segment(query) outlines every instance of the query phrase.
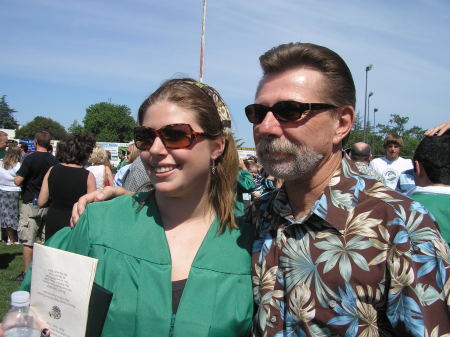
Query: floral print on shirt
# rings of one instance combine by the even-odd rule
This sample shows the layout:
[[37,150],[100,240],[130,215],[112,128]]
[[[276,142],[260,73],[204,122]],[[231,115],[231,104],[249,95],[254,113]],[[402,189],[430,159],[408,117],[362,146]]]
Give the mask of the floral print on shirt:
[[382,183],[361,174],[349,158],[345,156],[340,167],[334,174],[328,186],[307,215],[300,219],[294,219],[284,187],[260,198],[247,213],[247,219],[257,227],[256,239],[254,243],[252,267],[253,275],[254,297],[257,307],[253,336],[362,336],[366,337],[385,336],[450,336],[450,259],[448,246],[442,238],[436,225],[430,218],[426,209],[418,203],[384,187]]

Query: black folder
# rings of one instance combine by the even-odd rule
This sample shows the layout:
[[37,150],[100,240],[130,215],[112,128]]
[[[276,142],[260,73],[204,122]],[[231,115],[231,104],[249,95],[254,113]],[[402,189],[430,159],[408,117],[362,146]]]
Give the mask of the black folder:
[[87,324],[85,337],[100,337],[102,333],[103,326],[108,312],[113,293],[107,289],[100,286],[95,283],[93,283],[89,304]]

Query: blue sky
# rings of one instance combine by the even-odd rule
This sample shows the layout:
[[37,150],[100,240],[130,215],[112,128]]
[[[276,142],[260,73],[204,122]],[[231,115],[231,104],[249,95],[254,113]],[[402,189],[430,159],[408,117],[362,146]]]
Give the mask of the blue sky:
[[[368,90],[375,92],[370,101],[370,119],[373,120],[373,108],[377,108],[376,121],[386,123],[393,112],[410,118],[408,128],[417,125],[425,129],[450,119],[450,66],[450,2],[434,0],[396,1],[316,0],[207,0],[205,67],[204,81],[219,90],[232,111],[235,135],[244,140],[247,146],[253,146],[252,130],[243,113],[243,107],[253,101],[256,85],[261,75],[258,58],[264,51],[282,43],[297,41],[317,43],[333,49],[344,58],[352,71],[357,89],[357,111],[364,112],[365,67],[369,64],[375,65],[369,73]],[[39,115],[52,118],[67,127],[75,120],[82,121],[87,106],[102,101],[129,105],[134,118],[141,101],[165,79],[182,75],[198,78],[202,4],[202,0],[71,0],[2,0],[0,7],[0,29],[2,37],[2,50],[0,54],[0,95],[7,95],[8,104],[18,112],[14,116],[23,125]]]

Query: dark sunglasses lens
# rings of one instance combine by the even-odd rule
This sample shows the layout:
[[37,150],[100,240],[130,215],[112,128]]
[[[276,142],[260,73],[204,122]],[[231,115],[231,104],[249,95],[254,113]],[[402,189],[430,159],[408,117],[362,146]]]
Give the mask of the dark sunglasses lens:
[[275,114],[278,120],[285,121],[295,121],[299,119],[305,111],[301,104],[296,102],[287,101],[283,101],[275,104],[272,108],[273,113]]
[[173,125],[169,125],[165,127],[160,130],[160,135],[166,147],[171,148],[178,148],[187,147],[191,145],[193,137],[192,136],[192,130],[188,124],[177,124]]
[[134,140],[136,147],[140,150],[148,150],[152,145],[156,137],[155,131],[149,128],[142,127],[138,127],[134,129]]
[[264,119],[264,118],[268,111],[268,109],[266,106],[258,104],[250,104],[252,105],[248,105],[245,109],[245,112],[248,119],[251,123],[257,124],[261,123]]

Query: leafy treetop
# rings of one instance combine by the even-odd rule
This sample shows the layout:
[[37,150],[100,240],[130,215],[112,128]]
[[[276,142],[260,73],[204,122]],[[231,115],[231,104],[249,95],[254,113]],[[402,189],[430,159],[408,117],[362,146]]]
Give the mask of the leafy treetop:
[[61,140],[66,134],[65,128],[59,123],[49,118],[44,117],[40,116],[37,116],[30,122],[26,124],[20,128],[16,130],[16,138],[25,139],[34,139],[36,133],[40,131],[46,131],[50,133],[52,139]]
[[136,125],[135,120],[130,116],[131,112],[128,106],[124,105],[119,105],[106,102],[101,102],[89,106],[86,110],[86,114],[83,120],[84,126],[84,131],[93,134],[96,138],[97,141],[117,142],[129,142],[133,136],[133,129]]
[[18,127],[18,123],[14,117],[13,114],[17,111],[9,107],[8,103],[6,101],[6,95],[3,95],[0,100],[0,128],[9,129],[15,129]]

